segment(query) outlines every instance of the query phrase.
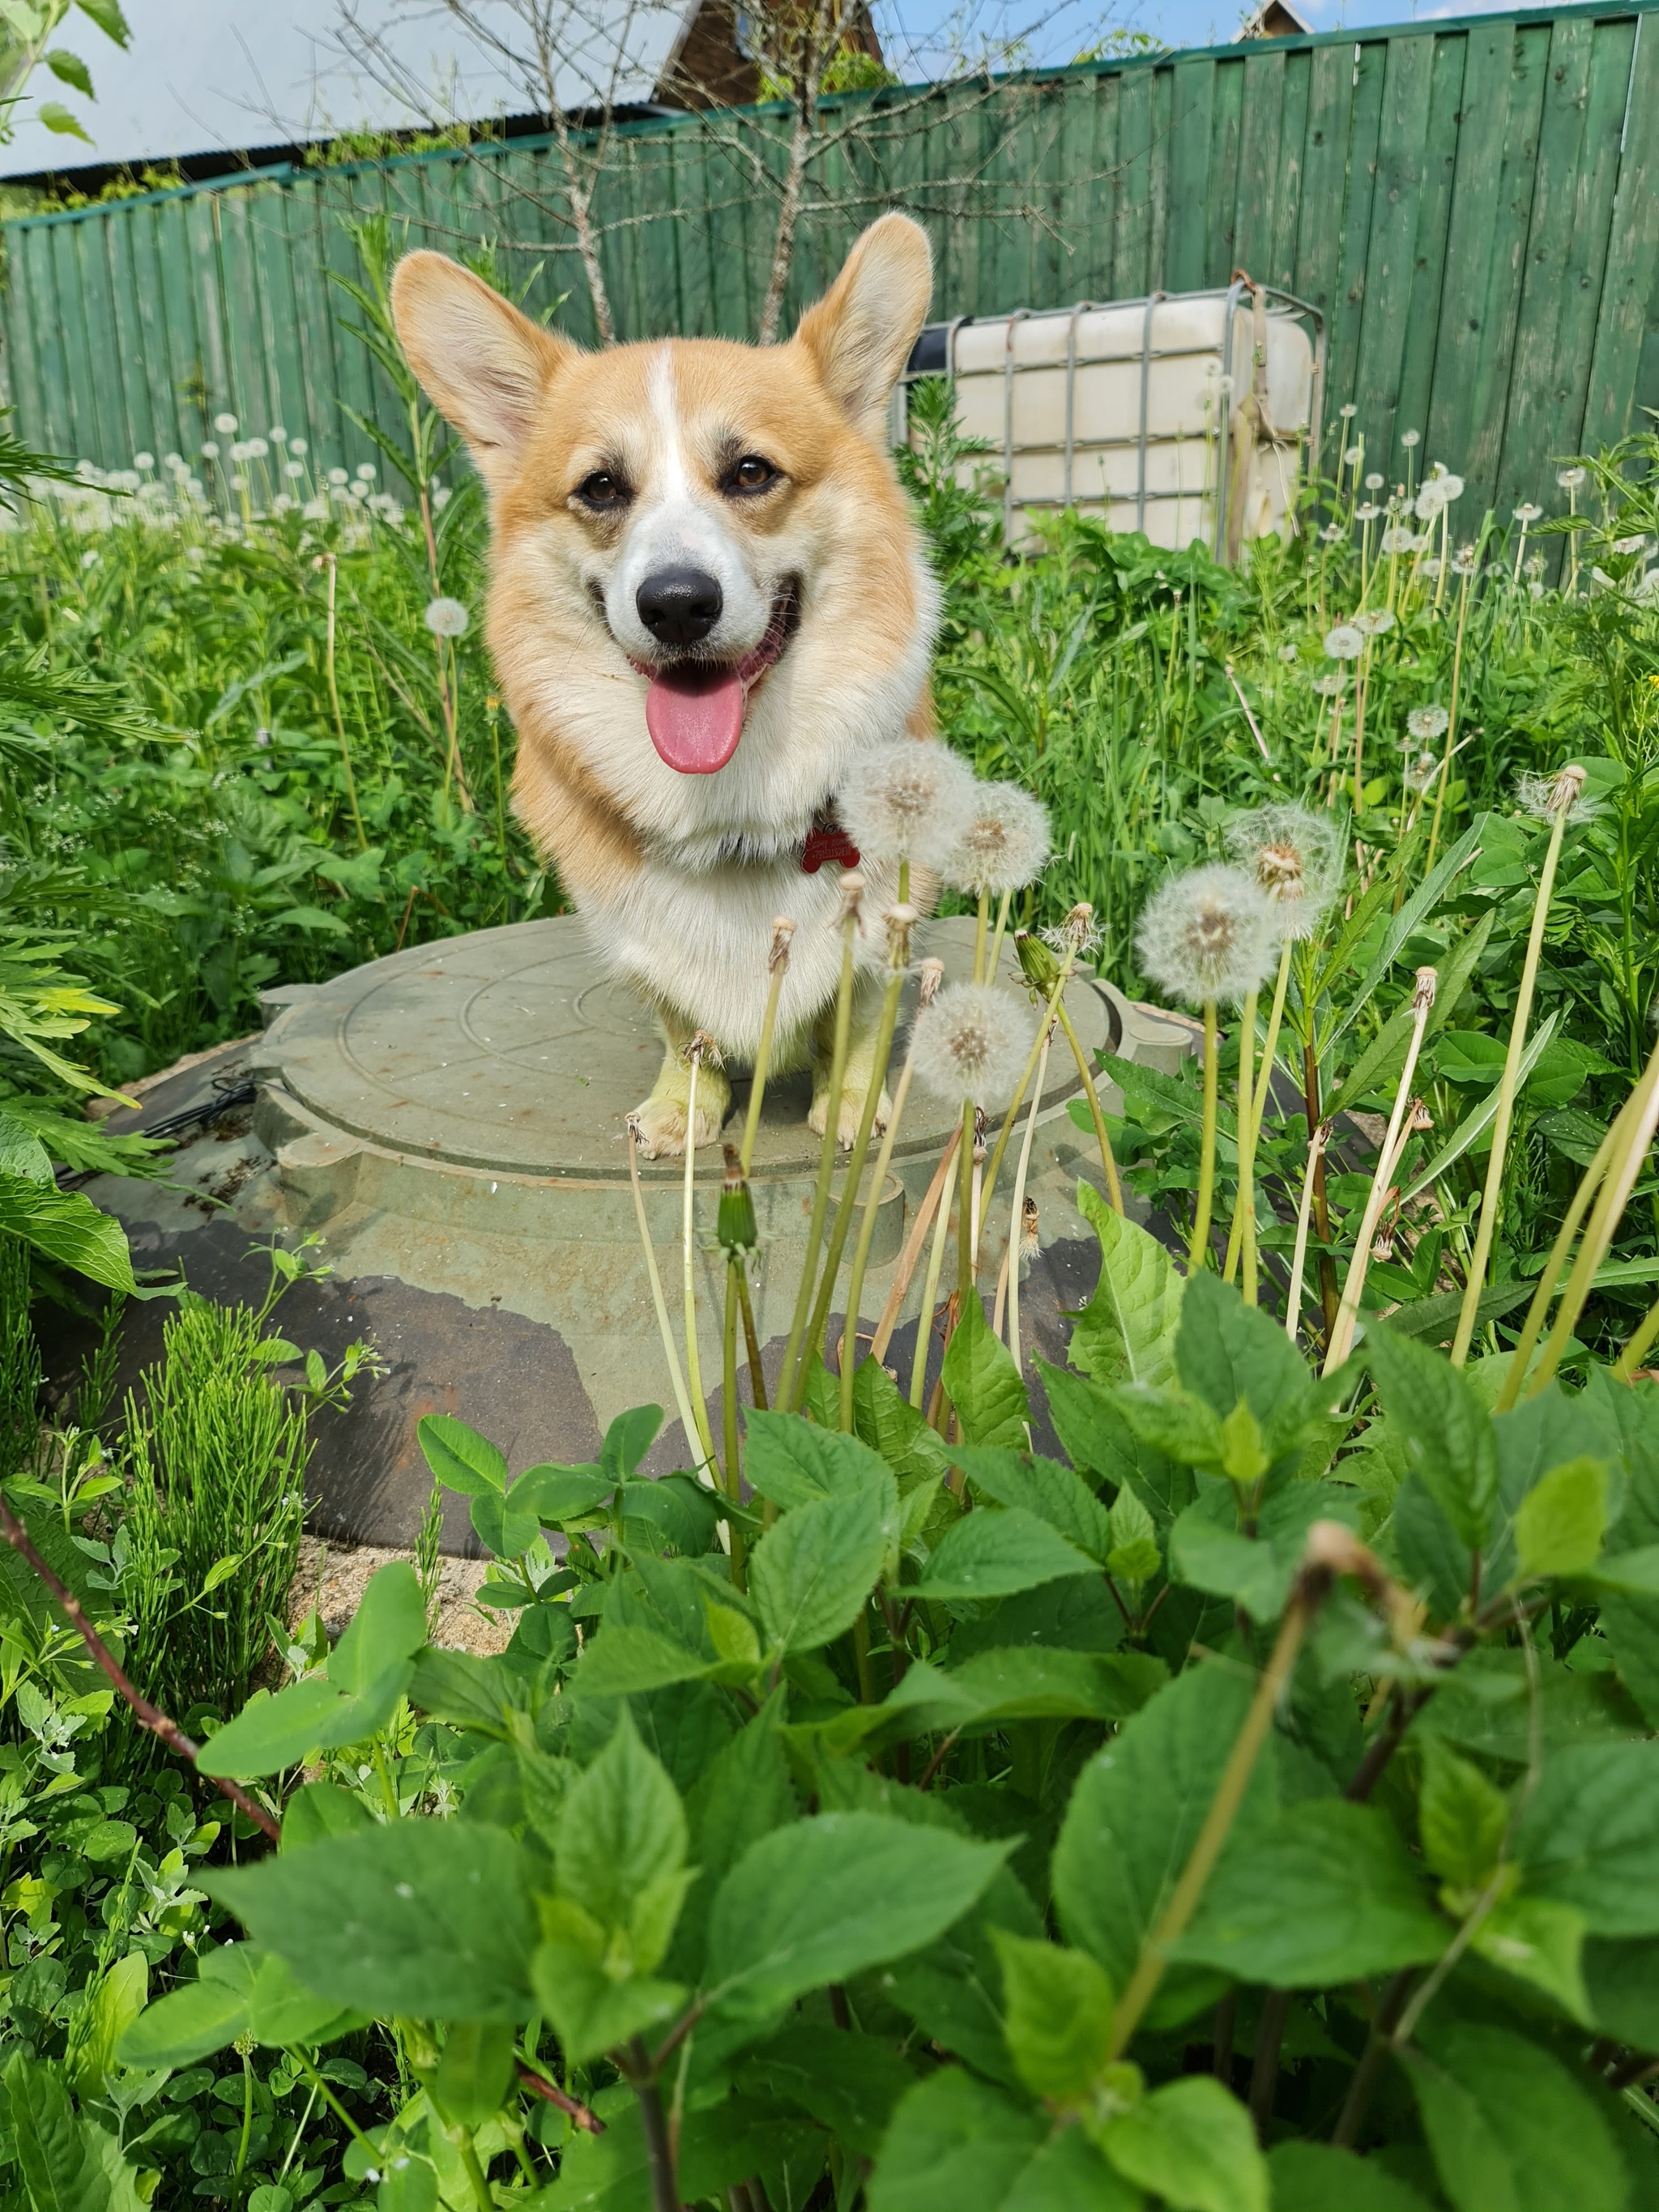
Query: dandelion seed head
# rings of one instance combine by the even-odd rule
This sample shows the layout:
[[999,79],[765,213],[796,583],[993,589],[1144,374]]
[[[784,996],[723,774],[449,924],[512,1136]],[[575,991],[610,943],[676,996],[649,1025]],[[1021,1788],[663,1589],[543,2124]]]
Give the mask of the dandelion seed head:
[[1443,563],[1437,556],[1425,560],[1422,565],[1422,574],[1431,580],[1439,578]]
[[848,836],[863,857],[872,863],[908,859],[937,872],[942,869],[965,826],[975,795],[975,780],[967,764],[939,741],[902,738],[863,757],[837,798],[837,812]]
[[944,975],[944,962],[936,957],[922,960],[918,969],[919,985],[918,1005],[919,1011],[931,1006],[942,987]]
[[425,625],[434,636],[444,638],[457,638],[465,634],[470,625],[470,614],[463,603],[454,598],[441,596],[429,600],[424,611],[423,618]]
[[1340,695],[1345,687],[1340,672],[1323,675],[1314,680],[1313,688],[1316,693],[1328,698]]
[[1358,413],[1357,404],[1353,403],[1345,403],[1339,410],[1340,417],[1345,421],[1352,421]]
[[1364,479],[1365,487],[1374,492],[1380,489],[1384,486],[1386,479],[1382,472],[1373,471],[1367,474]]
[[257,436],[245,442],[245,451],[249,459],[264,459],[268,456],[270,448],[266,440]]
[[1396,525],[1384,530],[1380,538],[1380,550],[1385,555],[1394,556],[1408,554],[1416,549],[1417,541],[1414,534],[1409,528]]
[[955,1103],[968,1099],[992,1112],[1006,1104],[1023,1072],[1035,1035],[1035,1017],[1024,1001],[1010,991],[987,985],[957,983],[941,989],[933,1003],[917,1014],[912,1046],[915,1074],[928,1090]]
[[1449,563],[1452,573],[1461,577],[1474,574],[1478,565],[1476,550],[1473,545],[1467,544],[1459,548],[1452,556]]
[[1413,504],[1419,520],[1431,523],[1438,518],[1447,504],[1439,479],[1431,478],[1421,488]]
[[1249,875],[1238,867],[1210,864],[1170,880],[1143,910],[1137,940],[1140,965],[1151,979],[1167,993],[1194,1004],[1240,1001],[1269,974],[1279,930],[1275,908]]
[[1235,818],[1225,833],[1228,855],[1273,906],[1277,934],[1301,939],[1311,935],[1341,886],[1344,858],[1343,833],[1329,817],[1288,802],[1252,810]]
[[218,444],[213,441],[204,441],[200,448],[201,458],[210,460],[217,459],[220,450]]
[[1071,908],[1060,924],[1042,931],[1042,939],[1059,953],[1070,951],[1077,960],[1089,957],[1099,949],[1103,933],[1096,921],[1092,904],[1082,901]]
[[1581,465],[1572,465],[1558,471],[1555,481],[1559,488],[1571,491],[1581,487],[1587,480],[1588,470]]
[[1342,456],[1344,465],[1349,467],[1358,468],[1363,458],[1363,447],[1356,444],[1346,449]]
[[238,429],[238,421],[234,415],[228,412],[222,412],[216,416],[213,426],[216,433],[222,436],[233,436]]
[[1354,520],[1363,524],[1376,520],[1382,511],[1373,502],[1364,502],[1354,509]]
[[1411,429],[1401,433],[1400,439],[1401,446],[1408,451],[1414,449],[1420,443],[1421,436],[1420,430]]
[[947,880],[961,890],[980,896],[1000,896],[1028,885],[1045,866],[1050,848],[1048,811],[1034,798],[1011,783],[981,783],[975,787],[972,805],[944,871]]
[[1428,703],[1412,709],[1407,716],[1407,728],[1411,734],[1419,739],[1428,740],[1442,736],[1449,726],[1449,716],[1447,708],[1437,703]]
[[1356,659],[1364,649],[1364,634],[1352,622],[1336,624],[1327,635],[1324,641],[1324,649],[1328,656],[1340,660]]
[[1352,618],[1352,626],[1364,635],[1376,636],[1395,627],[1396,617],[1388,607],[1356,613]]
[[1334,544],[1341,541],[1346,533],[1340,524],[1334,522],[1326,526],[1320,533],[1322,541],[1328,544]]
[[1540,821],[1553,823],[1558,816],[1565,815],[1569,823],[1577,823],[1590,818],[1595,811],[1593,804],[1582,798],[1586,779],[1583,768],[1575,763],[1568,765],[1553,774],[1525,774],[1518,780],[1516,799],[1521,811]]
[[1436,756],[1427,751],[1416,757],[1406,768],[1404,777],[1407,790],[1419,797],[1431,788],[1438,772],[1439,763]]
[[1526,527],[1541,516],[1542,511],[1541,507],[1531,502],[1524,502],[1513,509],[1513,519]]
[[1278,656],[1281,663],[1288,664],[1294,663],[1298,658],[1298,647],[1293,642],[1280,645],[1278,650]]
[[1466,488],[1464,479],[1455,473],[1446,471],[1438,476],[1437,480],[1440,495],[1445,503],[1449,504],[1462,496]]
[[307,440],[300,435],[289,440],[289,451],[295,455],[304,456],[308,449]]

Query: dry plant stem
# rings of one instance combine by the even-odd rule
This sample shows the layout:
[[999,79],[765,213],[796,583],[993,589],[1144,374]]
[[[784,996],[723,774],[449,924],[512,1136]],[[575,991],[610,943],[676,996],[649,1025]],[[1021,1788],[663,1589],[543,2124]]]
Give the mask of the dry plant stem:
[[1253,1226],[1254,1204],[1253,1176],[1250,1170],[1253,1066],[1259,994],[1253,988],[1247,994],[1240,1016],[1240,1060],[1237,1108],[1238,1176],[1232,1220],[1223,1274],[1224,1281],[1231,1282],[1237,1261],[1247,1242],[1250,1248],[1246,1259],[1244,1297],[1247,1304],[1255,1304],[1254,1237],[1246,1234],[1248,1193],[1248,1218]]
[[1659,1334],[1659,1300],[1655,1301],[1625,1346],[1613,1371],[1622,1382],[1632,1382],[1646,1354]]
[[361,851],[368,849],[368,841],[361,816],[349,743],[343,721],[337,681],[336,633],[337,556],[331,552],[327,555],[327,618],[325,672],[331,707],[343,761],[348,799]]
[[975,1255],[975,1111],[971,1098],[964,1100],[958,1162],[959,1179],[958,1212],[958,1311],[962,1311],[973,1285]]
[[1093,1121],[1110,1205],[1121,1216],[1124,1209],[1120,1179],[1094,1078],[1061,998],[1055,998],[1054,1011],[1072,1050]]
[[[700,1454],[703,1453],[700,1431],[694,1419],[647,1223],[638,1165],[638,1131],[632,1115],[627,1120],[629,1170],[637,1222],[660,1334],[669,1368],[672,1391],[687,1445]],[[702,1474],[712,1487],[714,1483],[711,1453],[703,1455]]]
[[999,972],[1000,959],[1013,893],[1010,890],[1005,892],[1001,897],[988,960],[988,980],[995,982]]
[[[1039,1026],[1019,1081],[1007,1109],[997,1141],[988,1158],[981,1181],[981,1212],[988,1209],[1006,1150],[1048,1040],[1062,1000],[1063,988],[1069,976],[1074,956],[1069,950],[1062,957],[1060,969],[1043,1006]],[[1042,1092],[1039,1083],[1036,1097],[1039,1106]]]
[[904,1246],[888,1297],[872,1340],[870,1355],[879,1361],[884,1357],[936,1211],[947,1188],[960,1135],[959,1129],[953,1129],[940,1160],[934,1171]]
[[[819,1290],[808,1331],[806,1358],[823,1352],[836,1282],[857,1206],[879,1103],[885,1082],[908,956],[890,969],[878,1022],[872,1068],[855,1139],[843,1174],[842,1188],[831,1228]],[[866,1212],[872,1218],[880,1200],[881,1184],[878,1175],[866,1201]],[[856,1335],[851,1339],[850,1360],[844,1357],[844,1365],[856,1364]],[[855,1330],[855,1316],[848,1310],[848,1328]]]
[[1461,672],[1471,578],[1467,574],[1462,578],[1454,654],[1448,726],[1441,770],[1437,782],[1425,870],[1425,875],[1432,872],[1441,823],[1444,799],[1455,746],[1460,698]]
[[908,1054],[892,1100],[889,1121],[875,1164],[869,1200],[865,1208],[854,1253],[847,1297],[844,1346],[841,1364],[839,1426],[847,1434],[853,1431],[853,1395],[863,1288],[880,1201],[897,1132],[913,1078],[913,1060]]
[[1435,997],[1436,970],[1426,969],[1418,970],[1418,986],[1413,1003],[1413,1021],[1407,1054],[1386,1133],[1379,1152],[1358,1237],[1344,1283],[1335,1327],[1331,1333],[1322,1373],[1328,1375],[1343,1363],[1351,1349],[1372,1245],[1398,1162],[1404,1130],[1408,1136],[1407,1116],[1413,1084],[1428,1016]]
[[1194,1273],[1207,1261],[1213,1194],[1218,1095],[1217,1006],[1213,999],[1206,1001],[1203,1009],[1204,1036],[1202,1133],[1199,1183],[1194,1225],[1188,1251],[1188,1273]]
[[697,1431],[712,1479],[719,1478],[700,1367],[696,1310],[694,1211],[694,1182],[696,1088],[702,1054],[695,1040],[690,1060],[683,1204],[682,1255],[683,1318],[688,1390]]
[[826,1121],[797,1299],[786,1348],[777,1401],[781,1411],[796,1410],[798,1382],[804,1378],[803,1344],[816,1280],[817,1259],[827,1212],[837,1146],[838,1117],[849,1045],[854,968],[854,951],[858,915],[854,906],[842,916],[843,949],[826,1106]]
[[1003,1336],[1003,1318],[1006,1308],[1011,1264],[1015,1255],[1015,1243],[1012,1235],[1004,1251],[999,1270],[994,1297],[991,1334],[1000,1340]]
[[574,2125],[592,2135],[605,2132],[605,2124],[588,2106],[545,2079],[543,2075],[528,2066],[520,2063],[517,2069],[517,2077],[521,2087],[529,2093],[551,2104],[572,2120]]
[[[908,1402],[918,1410],[921,1409],[926,1367],[951,1212],[948,1181],[940,1190],[938,1203],[938,1214],[917,1325],[917,1334]],[[946,1158],[947,1164],[963,1142],[963,1130],[959,1127],[953,1134]]]
[[[732,1256],[728,1259],[722,1346],[723,1434],[726,1489],[733,1504],[739,1502],[740,1492],[737,1380],[737,1344],[739,1281],[743,1262]],[[733,1525],[731,1529],[731,1569],[733,1583],[741,1589],[745,1587],[740,1532]]]
[[1628,1101],[1603,1137],[1575,1193],[1560,1226],[1528,1310],[1495,1410],[1500,1412],[1510,1411],[1516,1404],[1575,1237],[1601,1183],[1624,1127],[1632,1102]]
[[[1271,1082],[1287,995],[1294,940],[1287,937],[1282,945],[1279,967],[1265,1037],[1251,1089],[1251,1104],[1249,1140],[1252,1165],[1271,1095]],[[1231,1280],[1243,1238],[1242,1218],[1237,1208],[1230,1239],[1224,1279]]]
[[1626,1111],[1622,1129],[1544,1350],[1526,1394],[1528,1398],[1537,1395],[1553,1379],[1647,1156],[1659,1118],[1659,1046],[1656,1049]]
[[[0,1494],[0,1533],[35,1572],[82,1640],[88,1653],[132,1712],[139,1725],[194,1766],[200,1748],[169,1717],[136,1688],[88,1619],[81,1602],[46,1562],[8,1501]],[[279,1823],[233,1780],[219,1777],[205,1777],[274,1843],[281,1843]]]
[[768,994],[751,1077],[750,1096],[739,1155],[744,1178],[750,1174],[772,1049],[779,1000],[788,963],[788,948],[794,925],[780,920],[775,922]]
[[[1322,1119],[1319,1063],[1310,1039],[1304,1039],[1303,1050],[1304,1113],[1310,1142]],[[1313,1161],[1313,1226],[1327,1248],[1331,1240],[1324,1155],[1330,1140],[1328,1135]],[[1319,1256],[1320,1295],[1327,1337],[1334,1328],[1339,1301],[1334,1266],[1327,1249]]]
[[1310,1141],[1298,1214],[1291,1279],[1286,1299],[1286,1333],[1292,1345],[1297,1341],[1306,1255],[1316,1176],[1334,1126],[1328,1121],[1321,1123]]
[[657,2078],[642,2041],[636,2039],[627,2049],[622,2068],[635,2091],[640,2107],[652,2196],[653,2212],[681,2212],[673,2152]]
[[1008,1291],[1008,1346],[1017,1372],[1023,1372],[1019,1328],[1019,1257],[1024,1233],[1024,1210],[1026,1183],[1046,1069],[1048,1046],[1052,1032],[1052,1028],[1044,1032],[1033,1098],[1027,1119],[1012,1194],[1008,1256],[1006,1263]]
[[1475,1247],[1468,1270],[1464,1294],[1450,1355],[1453,1365],[1462,1366],[1467,1358],[1494,1239],[1508,1145],[1518,1085],[1519,1064],[1523,1054],[1544,935],[1568,812],[1568,803],[1557,805],[1539,886],[1499,1089],[1492,1129],[1491,1154],[1479,1214]]
[[1257,1758],[1271,1729],[1278,1702],[1287,1686],[1306,1628],[1329,1585],[1329,1571],[1304,1565],[1297,1578],[1274,1646],[1200,1832],[1161,1918],[1144,1942],[1135,1968],[1115,2012],[1109,2057],[1121,2057],[1165,1972],[1168,1951],[1186,1929],[1241,1804]]

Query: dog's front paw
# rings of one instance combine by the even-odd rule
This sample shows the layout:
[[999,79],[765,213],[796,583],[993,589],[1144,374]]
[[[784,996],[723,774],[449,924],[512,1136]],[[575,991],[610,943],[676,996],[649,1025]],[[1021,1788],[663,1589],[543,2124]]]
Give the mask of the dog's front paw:
[[[841,1149],[850,1150],[855,1143],[868,1092],[848,1086],[843,1088],[837,1120],[836,1141]],[[816,1091],[809,1115],[809,1127],[815,1134],[823,1135],[828,1116],[828,1087]],[[891,1101],[884,1088],[878,1102],[872,1133],[877,1137],[884,1133],[891,1111]]]
[[[632,1117],[637,1133],[641,1156],[647,1158],[683,1156],[686,1147],[686,1110],[684,1098],[653,1094],[637,1109]],[[724,1118],[719,1106],[706,1106],[700,1097],[697,1105],[694,1145],[699,1148],[717,1141]]]

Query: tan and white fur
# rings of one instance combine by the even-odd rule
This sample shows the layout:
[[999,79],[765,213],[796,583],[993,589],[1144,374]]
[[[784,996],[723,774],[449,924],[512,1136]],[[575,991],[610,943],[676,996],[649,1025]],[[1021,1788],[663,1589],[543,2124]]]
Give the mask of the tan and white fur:
[[[493,527],[488,637],[519,737],[514,804],[614,970],[637,988],[659,1019],[666,1057],[638,1125],[647,1153],[678,1153],[685,1144],[689,1040],[705,1030],[728,1062],[750,1061],[759,1041],[775,916],[797,922],[780,1005],[775,1068],[816,1060],[813,1127],[824,1127],[826,1045],[842,962],[840,867],[802,872],[801,850],[813,823],[872,748],[932,728],[927,678],[938,593],[885,445],[887,402],[927,310],[932,270],[925,234],[905,216],[887,216],[859,239],[836,283],[786,344],[758,349],[713,338],[641,343],[591,355],[539,327],[453,261],[422,251],[398,264],[392,295],[402,343],[427,392],[466,439],[488,489]],[[704,681],[742,680],[741,736],[724,766],[684,774],[653,739],[646,707]],[[871,1076],[873,982],[885,951],[877,918],[896,894],[888,870],[867,867],[854,1036],[836,1133],[850,1143]],[[694,1145],[714,1139],[731,1100],[725,1074],[706,1061],[698,1073]]]

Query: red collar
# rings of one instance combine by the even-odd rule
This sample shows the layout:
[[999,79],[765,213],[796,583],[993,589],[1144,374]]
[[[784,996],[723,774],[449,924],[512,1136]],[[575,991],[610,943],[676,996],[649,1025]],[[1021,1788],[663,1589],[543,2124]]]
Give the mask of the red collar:
[[827,863],[833,862],[845,868],[856,868],[860,864],[860,854],[830,811],[821,812],[816,818],[801,850],[799,865],[802,873],[815,874]]

